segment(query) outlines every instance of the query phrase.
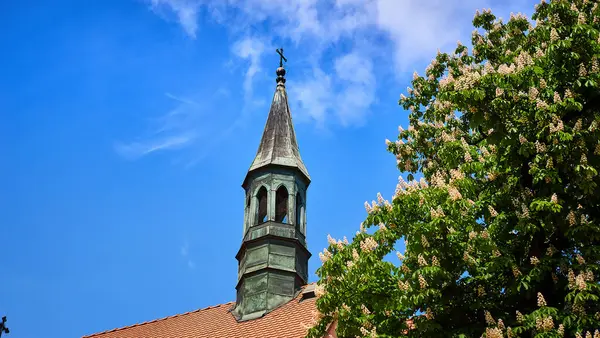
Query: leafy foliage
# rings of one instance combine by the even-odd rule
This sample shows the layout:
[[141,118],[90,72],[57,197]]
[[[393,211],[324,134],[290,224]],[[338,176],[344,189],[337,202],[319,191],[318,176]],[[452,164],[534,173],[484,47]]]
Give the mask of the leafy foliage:
[[[317,289],[320,316],[307,336],[321,337],[330,323],[337,321],[337,337],[505,337],[600,337],[600,302],[600,187],[600,74],[598,60],[600,53],[600,9],[596,0],[561,1],[537,4],[532,24],[523,14],[513,15],[505,24],[488,10],[475,14],[472,51],[460,43],[452,55],[439,52],[423,76],[415,75],[407,97],[403,95],[399,103],[410,112],[408,130],[400,129],[398,141],[386,141],[388,150],[396,156],[398,168],[409,175],[408,183],[401,178],[391,203],[381,197],[366,206],[369,215],[351,242],[330,239],[330,246],[320,255],[324,265],[317,271],[320,277]],[[406,242],[406,253],[397,253],[401,263],[383,260],[403,238]],[[423,177],[418,183],[412,176],[421,172]]]

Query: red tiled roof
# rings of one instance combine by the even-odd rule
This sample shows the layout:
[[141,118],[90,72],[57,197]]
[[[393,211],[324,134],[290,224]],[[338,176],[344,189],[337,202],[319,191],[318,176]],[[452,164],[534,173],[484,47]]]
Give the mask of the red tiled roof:
[[315,297],[303,299],[301,292],[296,298],[260,318],[238,323],[230,311],[236,302],[231,302],[190,312],[125,327],[86,336],[83,338],[202,338],[206,337],[217,338],[265,338],[269,337],[284,338],[301,338],[306,335],[308,325],[312,324],[316,310]]

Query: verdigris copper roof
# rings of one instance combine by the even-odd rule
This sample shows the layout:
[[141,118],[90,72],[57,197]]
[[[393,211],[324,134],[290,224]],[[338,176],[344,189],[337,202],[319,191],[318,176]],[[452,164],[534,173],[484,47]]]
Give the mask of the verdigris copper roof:
[[286,91],[285,86],[285,68],[279,67],[276,72],[277,76],[277,85],[267,120],[256,156],[250,167],[249,172],[269,165],[277,165],[296,168],[310,181],[310,177],[306,168],[301,158],[293,124]]

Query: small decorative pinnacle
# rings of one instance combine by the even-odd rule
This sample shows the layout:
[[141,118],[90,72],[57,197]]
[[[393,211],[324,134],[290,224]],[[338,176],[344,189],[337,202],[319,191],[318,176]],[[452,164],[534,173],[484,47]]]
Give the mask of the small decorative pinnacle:
[[284,77],[286,73],[285,69],[283,67],[283,61],[287,62],[287,60],[283,54],[283,50],[284,49],[280,48],[275,51],[279,54],[280,58],[280,63],[279,67],[276,72],[277,76],[277,77],[276,81],[278,85],[284,85],[286,81],[285,77]]

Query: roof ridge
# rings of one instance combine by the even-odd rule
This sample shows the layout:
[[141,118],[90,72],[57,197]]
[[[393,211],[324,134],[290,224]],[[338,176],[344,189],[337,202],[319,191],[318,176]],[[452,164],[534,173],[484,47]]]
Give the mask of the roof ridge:
[[169,319],[183,316],[191,314],[210,309],[217,308],[235,303],[234,300],[226,303],[209,306],[202,308],[186,312],[152,320],[134,324],[126,326],[113,329],[107,330],[89,335],[82,336],[82,338],[88,338],[98,336],[104,334],[123,330],[144,325],[166,320]]

